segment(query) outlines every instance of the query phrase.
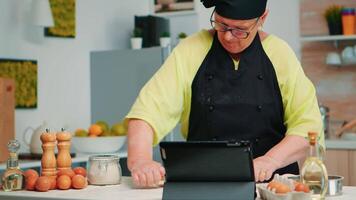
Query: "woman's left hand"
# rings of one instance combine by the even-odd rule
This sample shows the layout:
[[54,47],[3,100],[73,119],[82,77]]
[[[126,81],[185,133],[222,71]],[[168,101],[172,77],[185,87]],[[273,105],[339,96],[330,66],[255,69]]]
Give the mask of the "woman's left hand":
[[258,157],[257,158],[253,160],[254,167],[255,181],[258,182],[262,182],[270,179],[274,171],[280,168],[279,166],[280,166],[279,162],[270,157],[266,155]]

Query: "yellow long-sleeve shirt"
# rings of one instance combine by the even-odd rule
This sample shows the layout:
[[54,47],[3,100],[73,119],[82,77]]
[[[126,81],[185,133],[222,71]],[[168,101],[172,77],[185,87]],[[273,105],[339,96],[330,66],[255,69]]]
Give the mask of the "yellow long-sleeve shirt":
[[[207,30],[203,30],[180,42],[172,52],[161,67],[142,89],[126,118],[136,118],[141,119],[149,123],[154,130],[154,145],[158,144],[161,139],[165,136],[180,122],[182,135],[186,138],[188,133],[190,106],[191,108],[191,84],[199,68],[207,54],[212,44],[213,38]],[[264,50],[271,61],[274,67],[282,97],[284,112],[284,123],[287,128],[286,135],[297,135],[307,138],[308,131],[315,131],[319,133],[319,144],[324,146],[324,134],[322,130],[322,123],[314,86],[311,82],[305,75],[300,64],[293,51],[286,42],[273,35],[270,35],[261,42]],[[239,62],[234,62],[237,66]]]

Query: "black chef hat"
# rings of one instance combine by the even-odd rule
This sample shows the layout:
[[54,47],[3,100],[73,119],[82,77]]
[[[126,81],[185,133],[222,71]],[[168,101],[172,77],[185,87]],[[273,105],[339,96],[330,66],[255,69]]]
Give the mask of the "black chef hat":
[[217,13],[223,17],[225,17],[231,19],[244,20],[256,18],[261,16],[264,12],[266,8],[266,6],[267,0],[201,0],[201,1],[206,8],[209,8],[215,6],[215,9]]

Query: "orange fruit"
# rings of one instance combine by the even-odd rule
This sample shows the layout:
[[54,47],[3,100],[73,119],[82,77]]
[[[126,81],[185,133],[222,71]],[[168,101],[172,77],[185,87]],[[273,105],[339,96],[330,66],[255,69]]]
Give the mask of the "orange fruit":
[[41,192],[45,192],[49,190],[51,185],[51,183],[50,178],[45,176],[42,176],[38,178],[35,185],[36,190]]
[[28,176],[30,177],[26,177],[25,182],[25,189],[31,191],[35,190],[36,182],[38,178],[39,177],[32,176]]
[[74,173],[76,174],[83,175],[81,176],[86,177],[86,175],[87,173],[85,168],[81,167],[77,167],[73,169]]
[[92,124],[89,128],[89,135],[94,135],[98,136],[102,134],[103,132],[102,128],[100,128],[102,127],[96,124]]
[[78,174],[72,177],[72,187],[76,189],[82,189],[86,187],[87,185],[87,181],[85,177],[81,175]]
[[39,176],[38,172],[32,169],[29,169],[25,171],[24,174],[25,178],[34,177],[38,178]]
[[57,188],[62,190],[66,190],[70,188],[71,186],[71,178],[67,175],[62,175],[58,177],[57,180]]
[[51,176],[49,177],[51,185],[50,188],[50,190],[52,190],[56,189],[56,180],[57,176]]
[[71,169],[62,169],[58,171],[57,176],[58,177],[60,177],[62,175],[67,175],[71,178],[75,175],[74,171]]

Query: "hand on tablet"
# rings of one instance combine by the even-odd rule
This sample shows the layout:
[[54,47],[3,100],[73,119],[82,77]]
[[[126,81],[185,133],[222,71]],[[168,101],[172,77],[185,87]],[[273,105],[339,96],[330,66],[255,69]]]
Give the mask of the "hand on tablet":
[[279,168],[279,163],[271,157],[265,155],[254,159],[253,161],[254,167],[255,182],[262,182],[268,180],[272,177],[273,172]]
[[163,166],[159,163],[155,161],[151,160],[139,160],[135,162],[134,162],[132,167],[131,170],[131,174],[134,185],[139,188],[155,188],[163,185],[161,180],[164,180],[165,174],[165,170]]

